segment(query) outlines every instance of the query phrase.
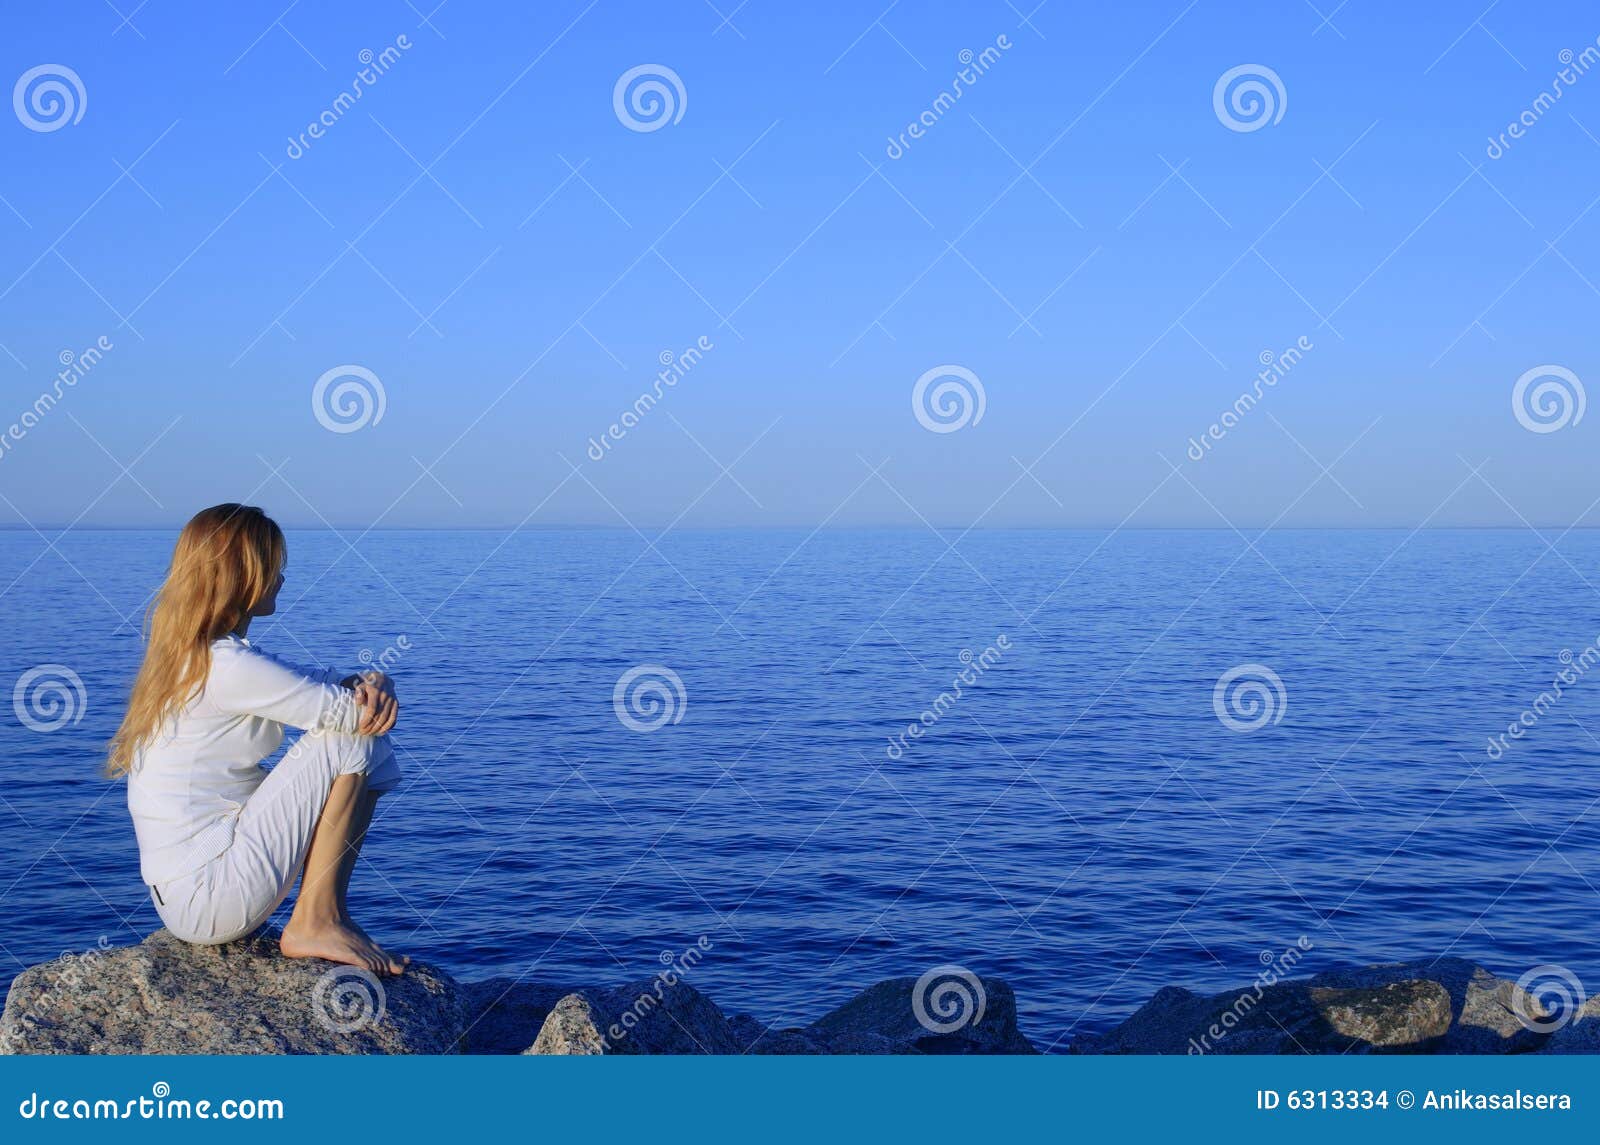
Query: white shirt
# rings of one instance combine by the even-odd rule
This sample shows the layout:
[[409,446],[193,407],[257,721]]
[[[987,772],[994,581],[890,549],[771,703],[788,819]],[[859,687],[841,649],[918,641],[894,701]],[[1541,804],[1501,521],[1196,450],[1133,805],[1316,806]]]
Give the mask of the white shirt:
[[253,647],[247,639],[230,635],[212,643],[209,675],[198,693],[182,707],[174,719],[137,753],[128,783],[128,802],[139,846],[143,882],[162,885],[204,866],[231,845],[236,816],[267,774],[259,764],[281,745],[284,726],[354,734],[361,714],[352,692],[341,686],[339,671],[295,667]]

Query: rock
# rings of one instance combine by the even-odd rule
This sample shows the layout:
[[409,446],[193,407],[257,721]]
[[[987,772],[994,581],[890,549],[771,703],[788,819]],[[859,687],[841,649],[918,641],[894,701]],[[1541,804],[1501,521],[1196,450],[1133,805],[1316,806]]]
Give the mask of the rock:
[[1423,980],[1439,983],[1450,996],[1452,1020],[1439,1051],[1454,1054],[1516,1053],[1537,1050],[1545,1035],[1530,1029],[1518,1015],[1519,1000],[1522,1013],[1534,1021],[1548,1016],[1541,1004],[1512,981],[1498,977],[1467,959],[1442,958],[1332,970],[1309,979],[1309,985],[1338,987],[1377,986],[1395,982]]
[[1436,981],[1411,980],[1394,982],[1378,987],[1311,987],[1308,993],[1319,1014],[1337,1037],[1348,1038],[1375,1048],[1416,1047],[1445,1036],[1451,1026],[1451,1001],[1448,992]]
[[543,1023],[533,1043],[524,1053],[538,1055],[570,1055],[577,1056],[608,1054],[609,1045],[605,1030],[608,1023],[603,1013],[584,993],[572,993],[561,998]]
[[526,1053],[558,1055],[624,1054],[739,1054],[743,1048],[728,1020],[709,999],[681,980],[668,987],[660,977],[606,990],[580,990],[558,999]]
[[1539,1052],[1550,1054],[1600,1054],[1600,995],[1588,999],[1566,1022],[1560,1025],[1546,1041]]
[[161,929],[140,944],[60,959],[27,969],[12,982],[0,1023],[0,1052],[36,1054],[439,1054],[456,1052],[463,1021],[456,983],[441,970],[414,962],[403,976],[381,979],[361,971],[318,960],[285,959],[279,954],[275,932],[220,946],[190,946]]
[[[503,977],[460,984],[438,968],[414,962],[403,976],[379,979],[350,967],[282,957],[274,931],[223,946],[190,946],[162,930],[136,945],[70,956],[27,969],[13,981],[0,1020],[0,1054],[342,1054],[469,1053],[492,1054],[1027,1054],[1037,1052],[1017,1026],[1016,999],[1008,984],[953,967],[875,984],[806,1027],[770,1027],[745,1014],[728,1019],[714,1003],[679,978],[669,987],[662,976],[619,987],[575,989]],[[1112,1031],[1076,1040],[1070,1053],[1259,1054],[1387,1053],[1600,1053],[1600,997],[1567,1014],[1551,1011],[1536,996],[1464,959],[1440,959],[1334,969],[1305,979],[1265,981],[1211,995],[1168,986]]]
[[1536,1050],[1545,1037],[1522,1024],[1515,1007],[1519,999],[1527,1015],[1542,1016],[1538,1002],[1509,982],[1463,959],[1439,959],[1332,970],[1306,979],[1259,983],[1212,995],[1201,995],[1176,987],[1165,987],[1129,1019],[1105,1035],[1078,1038],[1071,1053],[1130,1053],[1313,1054],[1389,1052],[1430,1053],[1510,1053]]
[[793,1027],[777,1029],[768,1027],[748,1015],[738,1015],[730,1019],[730,1025],[743,1053],[762,1055],[814,1055],[826,1052],[819,1044],[811,1040],[801,1029]]
[[[138,945],[64,957],[23,971],[12,983],[0,1021],[0,1053],[79,1054],[382,1054],[463,1052],[485,1054],[826,1054],[1031,1053],[1033,1048],[1017,1029],[1015,997],[1006,983],[967,976],[984,1001],[977,1015],[945,1012],[945,995],[935,992],[922,999],[935,1025],[920,1023],[913,993],[922,980],[906,978],[877,983],[808,1027],[769,1028],[749,1015],[728,1020],[714,1003],[679,978],[670,987],[662,976],[620,987],[574,989],[504,977],[460,984],[438,968],[414,962],[403,976],[381,979],[350,967],[281,956],[275,931],[221,946],[190,946],[162,930]],[[952,1019],[950,1030],[936,1028],[938,1021]]]
[[1030,1054],[1038,1052],[1017,1027],[1015,996],[1009,985],[997,979],[980,980],[974,975],[943,980],[953,989],[941,995],[939,979],[923,988],[920,1008],[916,996],[925,981],[908,977],[886,980],[864,990],[799,1033],[825,1053],[844,1054]]
[[465,1034],[462,1053],[520,1055],[528,1048],[558,1001],[572,992],[571,988],[524,982],[504,976],[481,981],[461,983],[462,1003],[465,1016]]

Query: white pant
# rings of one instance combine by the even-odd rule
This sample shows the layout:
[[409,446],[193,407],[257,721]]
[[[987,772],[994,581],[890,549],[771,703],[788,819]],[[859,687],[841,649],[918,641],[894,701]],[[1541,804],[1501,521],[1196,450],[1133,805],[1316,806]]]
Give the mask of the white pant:
[[242,938],[260,927],[285,899],[302,869],[317,824],[336,778],[348,774],[364,774],[368,792],[387,792],[399,783],[400,771],[387,736],[367,737],[331,732],[305,732],[238,811],[233,840],[228,849],[194,873],[152,888],[156,911],[172,934],[191,943],[218,944]]

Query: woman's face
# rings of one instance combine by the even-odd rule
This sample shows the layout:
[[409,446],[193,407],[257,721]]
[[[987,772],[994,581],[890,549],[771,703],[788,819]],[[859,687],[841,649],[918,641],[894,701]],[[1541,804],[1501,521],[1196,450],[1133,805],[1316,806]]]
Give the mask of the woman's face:
[[275,611],[278,594],[284,582],[284,572],[280,570],[273,583],[267,592],[250,611],[251,617],[261,617],[273,615]]

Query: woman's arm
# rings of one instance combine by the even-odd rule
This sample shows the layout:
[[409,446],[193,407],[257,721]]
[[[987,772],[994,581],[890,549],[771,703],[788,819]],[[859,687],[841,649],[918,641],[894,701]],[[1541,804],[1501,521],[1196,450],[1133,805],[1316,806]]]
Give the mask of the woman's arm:
[[223,712],[255,715],[301,729],[358,733],[364,713],[356,692],[327,681],[325,677],[310,675],[252,648],[218,646],[213,651],[213,666],[206,685],[206,696]]

